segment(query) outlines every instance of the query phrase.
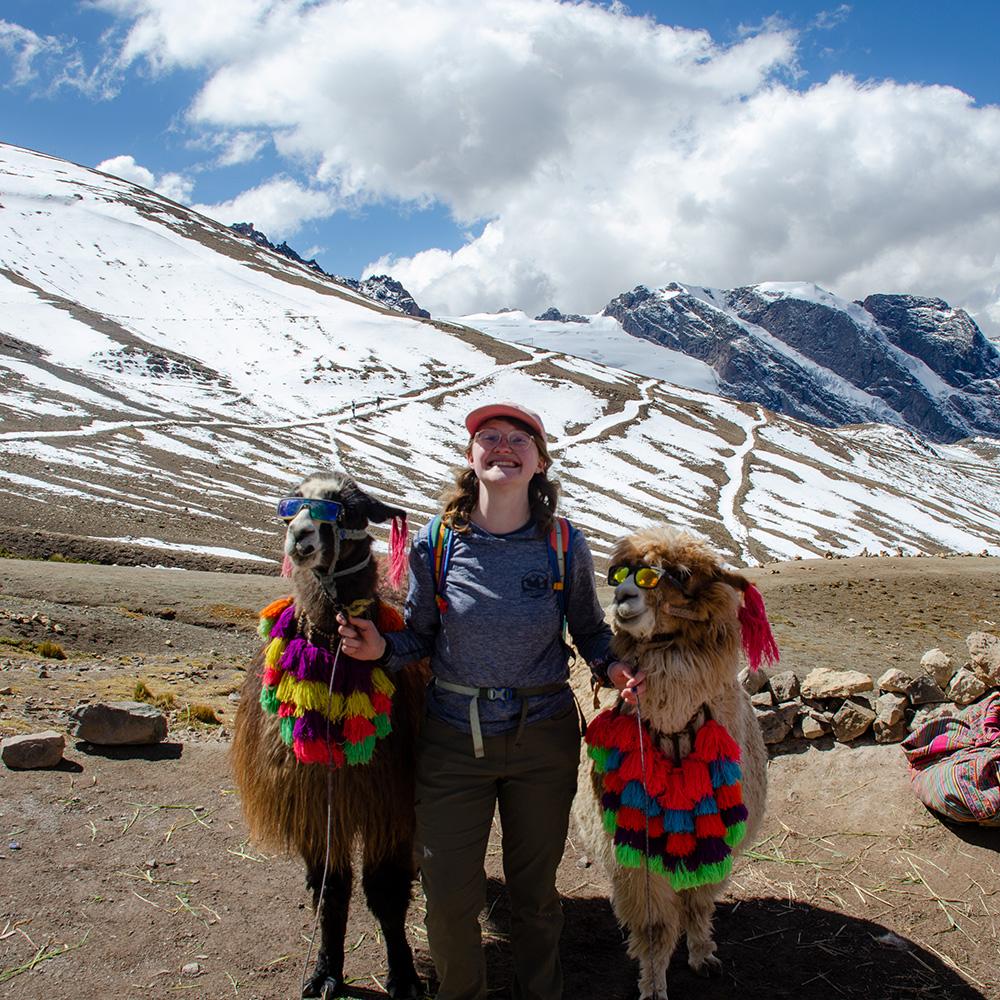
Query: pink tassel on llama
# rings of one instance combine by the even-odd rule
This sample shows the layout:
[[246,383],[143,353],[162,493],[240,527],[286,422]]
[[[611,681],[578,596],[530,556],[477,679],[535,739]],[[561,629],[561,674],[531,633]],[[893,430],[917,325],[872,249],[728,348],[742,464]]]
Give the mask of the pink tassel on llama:
[[396,516],[392,518],[390,531],[388,581],[392,589],[399,589],[407,571],[407,545],[409,536],[408,525],[405,513],[400,517]]
[[738,615],[741,627],[742,646],[751,669],[758,670],[763,660],[770,664],[777,663],[779,659],[779,652],[767,616],[763,599],[758,589],[750,583],[743,591],[743,602]]
[[293,570],[293,565],[290,557],[286,554],[283,559],[280,573],[281,577],[286,578],[291,577]]

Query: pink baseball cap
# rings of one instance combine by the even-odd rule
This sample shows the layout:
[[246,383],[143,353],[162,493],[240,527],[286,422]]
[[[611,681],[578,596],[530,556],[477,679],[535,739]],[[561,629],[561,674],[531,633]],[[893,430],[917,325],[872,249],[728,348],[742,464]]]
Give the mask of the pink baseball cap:
[[545,441],[546,435],[542,421],[539,415],[519,404],[508,402],[502,402],[479,407],[469,413],[465,420],[465,424],[470,435],[475,434],[482,424],[489,419],[503,417],[513,418],[526,424],[531,428]]

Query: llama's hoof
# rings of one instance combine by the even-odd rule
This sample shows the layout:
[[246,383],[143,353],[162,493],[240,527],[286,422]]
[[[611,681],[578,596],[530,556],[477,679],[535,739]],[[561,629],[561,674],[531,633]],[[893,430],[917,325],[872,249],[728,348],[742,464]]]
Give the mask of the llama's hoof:
[[386,991],[393,1000],[419,1000],[427,995],[422,981],[413,973],[397,980],[390,976],[386,983]]
[[690,966],[695,973],[703,978],[716,977],[721,975],[723,970],[722,962],[712,953],[703,959],[698,963],[691,963]]
[[317,971],[306,982],[302,995],[303,1000],[334,1000],[339,996],[344,985],[342,980],[319,971]]

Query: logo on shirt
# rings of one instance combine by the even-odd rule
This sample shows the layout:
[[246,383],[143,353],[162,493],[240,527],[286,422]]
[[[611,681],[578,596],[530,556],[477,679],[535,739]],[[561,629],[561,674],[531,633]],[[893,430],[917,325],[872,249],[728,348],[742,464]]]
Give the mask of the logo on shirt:
[[521,585],[523,594],[533,597],[539,597],[545,595],[550,588],[548,574],[541,571],[535,571],[527,574],[522,578]]

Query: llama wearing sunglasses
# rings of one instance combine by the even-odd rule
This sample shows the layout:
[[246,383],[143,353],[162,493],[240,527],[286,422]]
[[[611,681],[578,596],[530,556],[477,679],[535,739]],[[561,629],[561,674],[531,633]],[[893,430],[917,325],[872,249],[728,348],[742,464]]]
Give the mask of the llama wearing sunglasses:
[[609,585],[615,586],[612,614],[614,656],[638,667],[646,677],[636,708],[621,701],[592,720],[587,732],[588,756],[573,813],[594,855],[603,859],[612,883],[611,906],[628,936],[628,954],[640,962],[639,990],[642,1000],[667,998],[666,971],[681,934],[686,933],[689,966],[703,976],[721,970],[712,933],[713,912],[740,846],[751,842],[765,809],[767,752],[748,696],[739,681],[741,644],[752,668],[778,655],[759,593],[745,577],[724,569],[720,559],[706,544],[683,532],[664,527],[648,529],[618,541],[610,557]]
[[250,832],[258,842],[302,855],[322,934],[315,969],[304,984],[303,997],[338,997],[344,984],[344,941],[352,883],[352,848],[360,841],[363,868],[362,883],[368,906],[380,924],[388,958],[387,992],[396,999],[423,996],[404,929],[414,876],[414,752],[425,679],[418,670],[403,671],[390,680],[375,663],[354,660],[339,651],[337,613],[344,611],[376,621],[383,632],[402,627],[400,615],[377,597],[377,570],[366,525],[393,519],[390,578],[405,565],[405,514],[368,496],[347,476],[335,473],[308,478],[293,496],[280,501],[278,514],[287,522],[284,552],[291,564],[292,598],[278,601],[262,611],[261,634],[266,643],[246,677],[236,718],[231,761]]

